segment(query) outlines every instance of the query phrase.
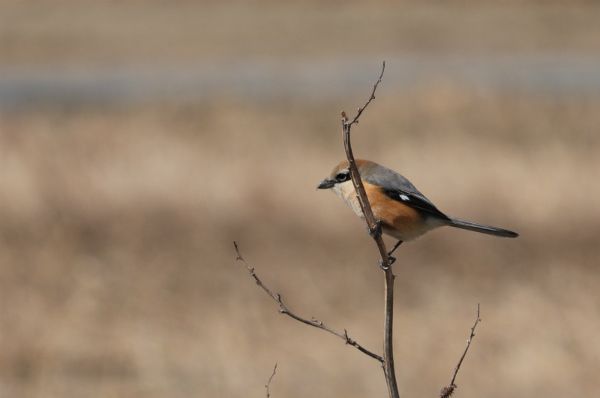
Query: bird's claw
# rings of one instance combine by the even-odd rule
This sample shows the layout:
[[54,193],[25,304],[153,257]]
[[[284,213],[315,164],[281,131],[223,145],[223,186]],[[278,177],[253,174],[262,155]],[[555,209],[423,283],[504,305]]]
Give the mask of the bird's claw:
[[369,227],[368,228],[368,232],[371,237],[376,237],[381,236],[382,232],[382,223],[379,219],[375,222],[375,226],[373,228]]
[[396,259],[395,257],[390,256],[389,255],[388,260],[386,265],[383,260],[379,260],[378,263],[381,269],[385,271],[389,270],[391,266],[395,263]]

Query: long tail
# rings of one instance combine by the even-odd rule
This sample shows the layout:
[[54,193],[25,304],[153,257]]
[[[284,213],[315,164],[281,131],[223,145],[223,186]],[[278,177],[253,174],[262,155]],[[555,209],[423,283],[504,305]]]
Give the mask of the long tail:
[[447,225],[458,228],[477,232],[497,236],[502,237],[515,238],[519,236],[519,234],[515,232],[508,230],[491,226],[487,226],[459,219],[454,218],[450,218],[450,219]]

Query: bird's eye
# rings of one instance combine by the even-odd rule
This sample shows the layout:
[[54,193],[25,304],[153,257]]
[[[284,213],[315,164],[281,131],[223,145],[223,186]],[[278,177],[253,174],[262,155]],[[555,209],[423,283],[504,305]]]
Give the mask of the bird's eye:
[[338,173],[335,178],[337,182],[343,182],[349,179],[349,173],[347,172],[340,172],[342,173]]

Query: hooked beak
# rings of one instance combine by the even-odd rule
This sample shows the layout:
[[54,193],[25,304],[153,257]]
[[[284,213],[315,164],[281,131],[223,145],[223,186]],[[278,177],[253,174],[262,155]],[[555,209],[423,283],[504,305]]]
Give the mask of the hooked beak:
[[325,180],[321,181],[317,188],[318,189],[328,189],[332,188],[335,184],[335,180],[323,179]]

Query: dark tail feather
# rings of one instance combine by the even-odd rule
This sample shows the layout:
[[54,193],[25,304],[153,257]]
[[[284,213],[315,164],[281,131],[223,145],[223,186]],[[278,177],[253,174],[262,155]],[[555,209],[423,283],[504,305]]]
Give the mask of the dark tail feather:
[[477,232],[496,236],[514,238],[519,236],[519,234],[515,232],[508,230],[500,228],[478,224],[471,222],[454,218],[451,218],[448,223],[448,225],[454,227]]

